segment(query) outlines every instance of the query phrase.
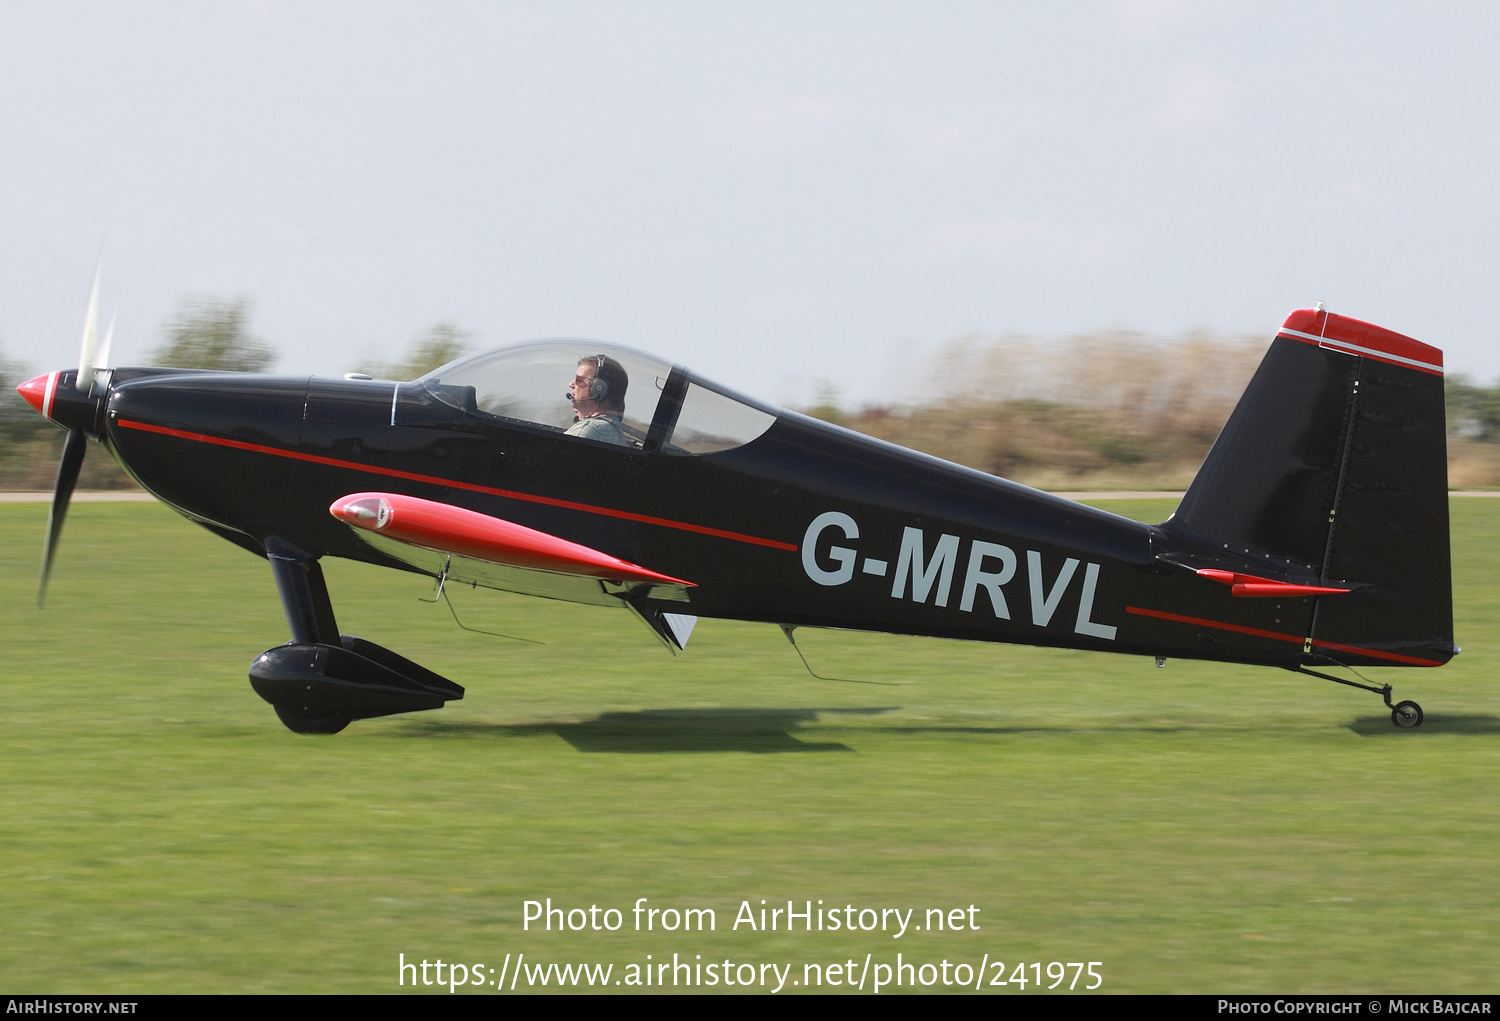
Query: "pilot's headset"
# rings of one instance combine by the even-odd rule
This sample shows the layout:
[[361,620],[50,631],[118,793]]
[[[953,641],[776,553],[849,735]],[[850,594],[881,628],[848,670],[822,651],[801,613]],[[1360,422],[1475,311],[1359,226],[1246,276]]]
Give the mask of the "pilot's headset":
[[[610,390],[608,382],[600,375],[608,359],[606,355],[600,354],[583,360],[581,362],[594,361],[596,366],[596,377],[589,382],[588,400],[602,401],[608,397]],[[569,401],[574,399],[571,390],[564,395]]]

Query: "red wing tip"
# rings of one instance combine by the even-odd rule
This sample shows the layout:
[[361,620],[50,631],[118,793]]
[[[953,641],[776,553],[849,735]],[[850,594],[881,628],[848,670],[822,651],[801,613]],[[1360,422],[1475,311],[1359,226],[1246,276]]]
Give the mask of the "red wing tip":
[[1288,315],[1281,329],[1309,342],[1322,342],[1323,346],[1338,348],[1378,358],[1384,355],[1397,363],[1432,372],[1442,372],[1444,355],[1441,350],[1412,338],[1367,322],[1314,309],[1298,309]]
[[[447,504],[401,494],[366,492],[343,496],[329,505],[330,514],[348,525],[388,535],[398,540],[503,563],[512,562],[487,555],[499,549],[553,558],[554,563],[536,568],[572,573],[568,567],[582,568],[595,577],[600,569],[624,579],[696,587],[695,583],[665,575],[573,542],[499,518]],[[464,549],[465,544],[477,542],[481,545]]]

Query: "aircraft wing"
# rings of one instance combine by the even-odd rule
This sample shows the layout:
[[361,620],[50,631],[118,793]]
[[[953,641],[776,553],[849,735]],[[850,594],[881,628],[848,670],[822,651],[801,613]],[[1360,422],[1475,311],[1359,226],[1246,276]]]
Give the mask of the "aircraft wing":
[[366,492],[343,496],[329,507],[331,515],[350,526],[363,541],[385,554],[434,577],[501,590],[594,605],[619,606],[623,603],[641,612],[635,601],[645,598],[686,602],[693,583],[655,572],[594,549],[522,525],[452,505],[399,494]]

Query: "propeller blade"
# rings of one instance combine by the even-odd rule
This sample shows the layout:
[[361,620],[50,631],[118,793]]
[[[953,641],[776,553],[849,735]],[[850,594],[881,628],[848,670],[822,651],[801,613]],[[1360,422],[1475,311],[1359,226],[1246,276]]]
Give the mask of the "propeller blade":
[[38,608],[42,607],[56,549],[71,498],[79,476],[88,438],[81,430],[74,429],[68,432],[62,458],[59,467],[51,510],[49,516],[37,600]]
[[[108,370],[110,366],[110,352],[113,334],[117,317],[117,312],[112,317],[103,339],[99,345],[95,359],[94,373],[96,377],[99,370]],[[91,378],[90,383],[91,387],[96,380]]]
[[93,370],[98,367],[97,322],[97,312],[102,264],[97,266],[85,322],[81,347],[79,369],[74,385],[80,392],[88,392],[93,382]]

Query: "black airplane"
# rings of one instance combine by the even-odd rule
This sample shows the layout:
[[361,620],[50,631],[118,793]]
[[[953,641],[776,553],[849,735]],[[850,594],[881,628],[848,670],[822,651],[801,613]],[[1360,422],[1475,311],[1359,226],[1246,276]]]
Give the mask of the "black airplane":
[[826,627],[1047,646],[1280,667],[1380,693],[1397,727],[1419,727],[1423,711],[1411,700],[1391,705],[1391,687],[1330,676],[1317,667],[1441,666],[1459,651],[1453,644],[1442,355],[1435,347],[1319,308],[1290,314],[1176,512],[1160,526],[1143,524],[756,401],[646,354],[590,341],[535,342],[462,358],[409,382],[102,366],[88,329],[81,368],[42,375],[18,388],[39,412],[68,431],[45,544],[40,601],[88,439],[99,442],[142,487],[195,523],[269,561],[293,636],[251,663],[250,683],[294,732],[336,733],[352,720],[437,707],[464,694],[460,686],[374,643],[340,633],[319,560],[339,556],[460,583],[632,610],[671,648],[683,648],[699,616],[775,623],[783,628]]

